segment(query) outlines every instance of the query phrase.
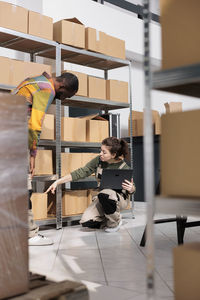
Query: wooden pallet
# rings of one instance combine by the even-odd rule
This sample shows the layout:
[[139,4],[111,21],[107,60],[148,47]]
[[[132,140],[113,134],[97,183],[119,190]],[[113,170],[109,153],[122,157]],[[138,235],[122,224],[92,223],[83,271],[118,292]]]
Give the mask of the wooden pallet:
[[87,288],[84,284],[76,282],[65,280],[67,281],[58,282],[54,282],[47,280],[46,280],[45,276],[43,276],[35,274],[30,274],[30,291],[27,293],[23,295],[15,297],[10,298],[10,299],[17,300],[52,300],[85,300],[89,300],[89,296]]

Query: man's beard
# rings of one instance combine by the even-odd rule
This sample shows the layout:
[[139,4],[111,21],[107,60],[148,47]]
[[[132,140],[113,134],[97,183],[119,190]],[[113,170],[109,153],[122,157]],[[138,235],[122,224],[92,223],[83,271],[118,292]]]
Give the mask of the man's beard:
[[55,97],[56,99],[60,99],[64,97],[63,96],[61,92],[56,92]]

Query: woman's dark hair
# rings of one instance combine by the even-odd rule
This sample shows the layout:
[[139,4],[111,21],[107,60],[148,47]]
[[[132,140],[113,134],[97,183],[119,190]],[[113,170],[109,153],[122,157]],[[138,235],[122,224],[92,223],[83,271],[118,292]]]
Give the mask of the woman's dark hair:
[[78,90],[79,86],[79,82],[77,76],[69,72],[65,72],[61,74],[61,76],[56,77],[56,80],[59,82],[63,82],[64,85],[67,90],[71,92],[74,92],[74,95]]
[[108,137],[102,141],[102,145],[109,147],[109,150],[111,154],[116,154],[115,160],[116,159],[117,159],[121,156],[123,156],[125,159],[129,153],[128,146],[127,142],[125,140],[116,138],[117,137]]

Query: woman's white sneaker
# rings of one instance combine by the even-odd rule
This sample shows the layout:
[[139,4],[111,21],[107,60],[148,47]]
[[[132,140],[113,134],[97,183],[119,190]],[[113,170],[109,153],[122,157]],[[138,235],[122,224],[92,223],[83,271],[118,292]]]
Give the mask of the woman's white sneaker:
[[116,232],[119,230],[122,224],[122,220],[121,219],[119,223],[116,227],[112,227],[108,228],[110,227],[105,228],[105,232],[109,233]]
[[33,237],[28,239],[28,242],[29,246],[43,246],[52,245],[54,242],[50,239],[40,234],[37,235]]

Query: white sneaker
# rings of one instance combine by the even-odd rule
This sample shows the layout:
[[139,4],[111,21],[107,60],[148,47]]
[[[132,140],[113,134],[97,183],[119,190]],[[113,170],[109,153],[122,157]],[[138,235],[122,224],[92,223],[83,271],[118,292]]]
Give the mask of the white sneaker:
[[50,239],[40,234],[37,235],[33,237],[28,239],[28,242],[29,246],[43,246],[52,245],[54,242]]
[[110,227],[105,228],[105,232],[109,233],[116,232],[119,230],[122,224],[122,220],[121,219],[119,223],[116,227],[112,227],[108,228]]

